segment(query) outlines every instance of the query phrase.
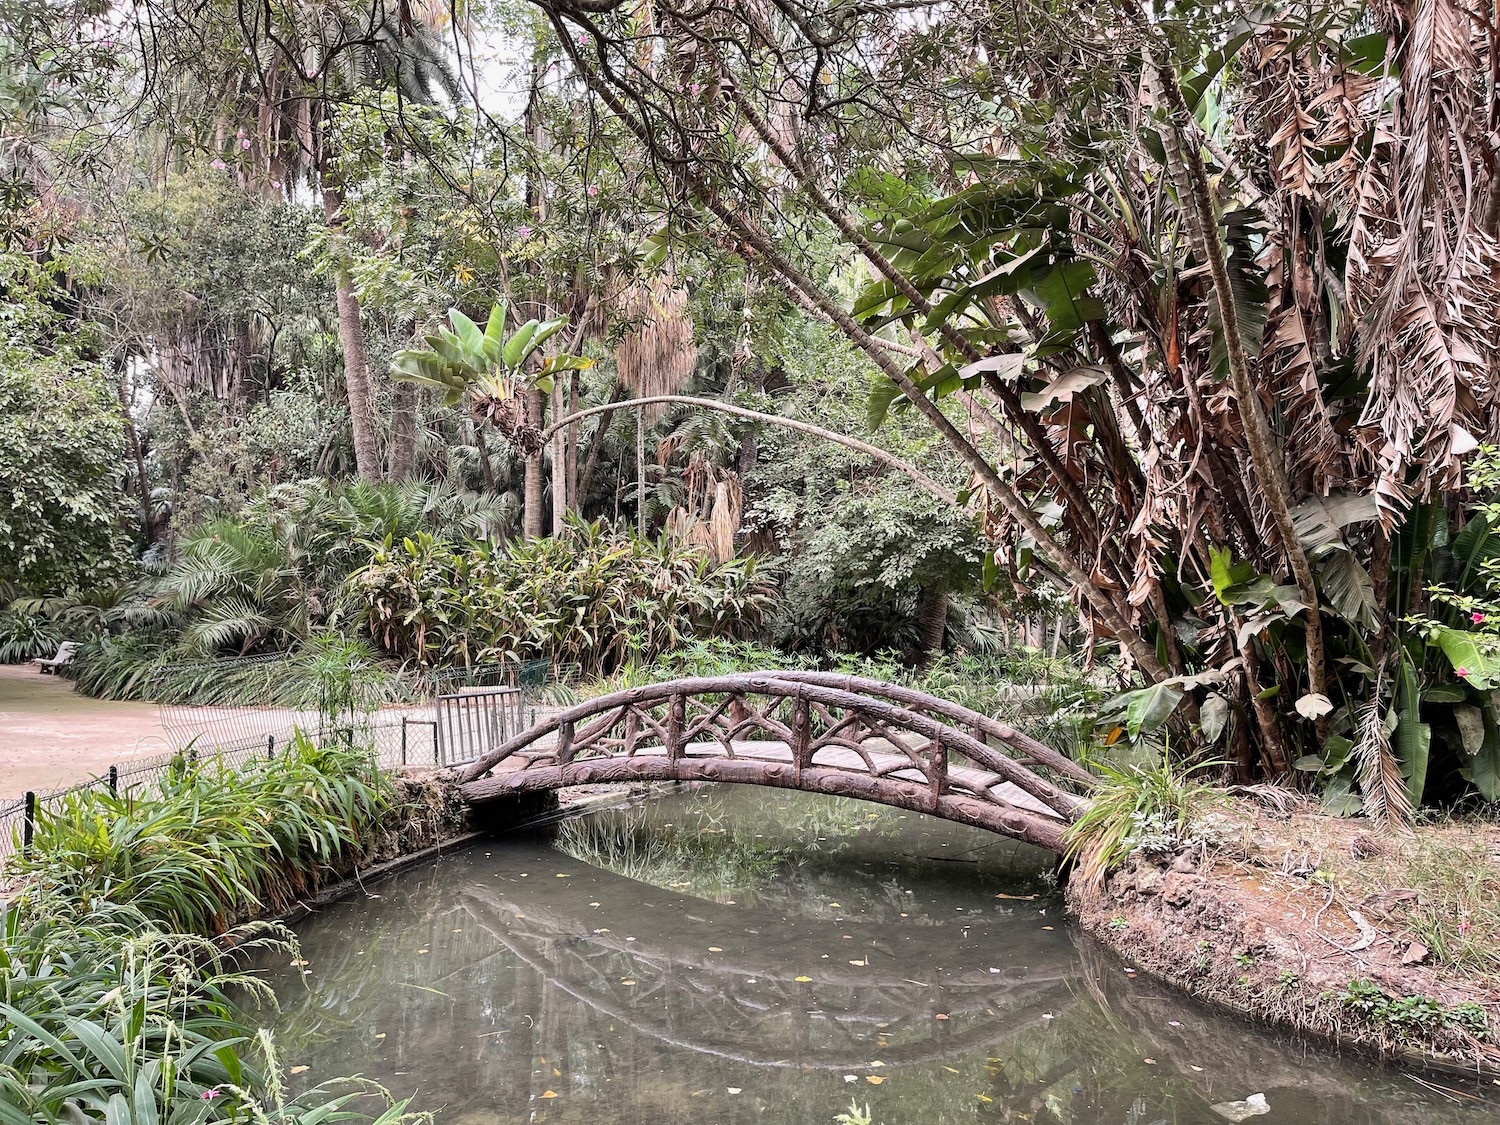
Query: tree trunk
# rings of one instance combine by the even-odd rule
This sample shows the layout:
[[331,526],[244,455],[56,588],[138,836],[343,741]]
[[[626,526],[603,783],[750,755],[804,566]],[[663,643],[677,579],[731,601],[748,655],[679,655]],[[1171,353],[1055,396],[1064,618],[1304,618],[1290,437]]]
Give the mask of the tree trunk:
[[[346,392],[349,406],[357,473],[365,481],[379,481],[381,477],[381,462],[374,418],[374,406],[359,306],[347,268],[340,264],[335,269],[335,290],[339,335],[343,353]],[[343,196],[336,188],[324,187],[323,196],[326,223],[333,230],[343,226],[339,214]]]
[[[539,539],[543,536],[545,527],[543,511],[544,489],[544,465],[541,450],[525,459],[524,493],[523,538],[528,541]],[[528,421],[540,429],[543,418],[544,394],[536,387],[529,387],[526,392],[526,408]]]
[[[581,506],[581,499],[579,491],[579,437],[580,427],[575,423],[566,428],[566,450],[565,454],[567,511],[577,511]],[[571,376],[569,398],[567,411],[570,415],[578,410],[581,399],[581,374],[575,370]]]
[[[605,437],[615,417],[614,411],[610,411],[604,414],[594,432],[575,495],[576,502],[581,505],[587,498],[603,449]],[[624,385],[616,380],[606,401],[606,405],[612,405],[621,401],[625,393]]]
[[493,495],[496,491],[496,481],[492,465],[489,458],[484,430],[471,417],[470,424],[473,431],[477,458],[480,468],[482,484],[486,493]]
[[[569,427],[565,426],[554,432],[551,443],[552,507],[552,534],[559,537],[564,531],[568,506],[566,439]],[[552,416],[555,421],[564,415],[562,380],[555,377],[551,394]]]
[[919,617],[920,630],[918,667],[925,670],[942,654],[949,606],[949,595],[943,589],[934,587],[924,591]]
[[416,384],[398,380],[393,386],[391,447],[388,468],[388,479],[394,482],[406,480],[414,474],[417,430],[417,415],[418,397]]

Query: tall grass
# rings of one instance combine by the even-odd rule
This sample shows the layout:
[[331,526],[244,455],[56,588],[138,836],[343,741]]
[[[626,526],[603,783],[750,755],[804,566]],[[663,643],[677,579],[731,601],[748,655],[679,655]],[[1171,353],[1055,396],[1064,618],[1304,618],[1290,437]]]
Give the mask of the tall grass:
[[321,749],[301,739],[282,757],[235,772],[183,763],[153,791],[117,795],[101,788],[79,793],[39,817],[32,848],[13,862],[20,890],[4,910],[0,962],[0,1125],[103,1122],[107,1125],[202,1125],[226,1121],[256,1125],[312,1125],[346,1118],[367,1121],[354,1099],[379,1094],[381,1125],[406,1121],[405,1103],[394,1104],[371,1084],[339,1082],[288,1098],[269,1035],[252,1032],[238,1004],[272,996],[240,959],[249,950],[296,956],[293,936],[282,927],[243,921],[288,907],[330,874],[352,866],[390,804],[390,787],[357,751]]
[[327,873],[347,870],[389,803],[389,787],[360,751],[319,748],[300,736],[276,759],[253,762],[237,772],[219,763],[193,766],[182,760],[154,793],[113,793],[100,786],[77,792],[38,815],[32,849],[15,857],[11,867],[35,892],[60,901],[131,906],[153,922],[181,931],[217,934],[245,916],[283,911],[315,888]]
[[1168,855],[1195,841],[1202,816],[1223,797],[1220,789],[1194,778],[1224,763],[1209,763],[1187,770],[1177,768],[1164,750],[1159,762],[1146,766],[1092,762],[1102,779],[1080,817],[1069,829],[1066,857],[1077,865],[1077,876],[1087,888],[1097,888],[1110,870],[1135,853]]

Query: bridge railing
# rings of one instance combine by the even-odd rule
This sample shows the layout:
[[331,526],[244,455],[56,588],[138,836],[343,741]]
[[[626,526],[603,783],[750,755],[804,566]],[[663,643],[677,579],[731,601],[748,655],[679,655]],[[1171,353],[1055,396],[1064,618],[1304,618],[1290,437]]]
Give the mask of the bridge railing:
[[1055,846],[1061,826],[1076,818],[1084,799],[1062,786],[1080,781],[1073,763],[989,717],[894,685],[816,674],[746,673],[645,685],[586,701],[526,730],[459,771],[459,779],[471,801],[491,800],[504,793],[605,781],[697,777],[846,794],[931,812]]

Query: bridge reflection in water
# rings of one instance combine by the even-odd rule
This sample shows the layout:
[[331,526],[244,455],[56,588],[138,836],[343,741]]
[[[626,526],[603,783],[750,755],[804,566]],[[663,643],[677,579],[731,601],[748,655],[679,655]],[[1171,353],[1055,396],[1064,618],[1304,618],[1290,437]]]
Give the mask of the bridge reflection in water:
[[656,881],[654,886],[569,857],[540,842],[496,841],[391,878],[299,925],[307,965],[276,967],[284,1011],[272,1017],[285,1065],[307,1068],[293,1082],[358,1072],[439,1115],[439,1125],[830,1125],[853,1098],[889,1125],[1016,1121],[1082,1125],[1126,1121],[1218,1124],[1212,1105],[1265,1091],[1280,1121],[1445,1125],[1493,1120],[1494,1105],[1440,1098],[1401,1079],[1300,1048],[1204,1012],[1164,988],[1125,978],[1118,963],[1071,944],[1052,898],[1031,899],[1027,868],[1047,870],[1047,855],[1028,850],[991,860],[1008,842],[917,814],[875,813],[860,803],[723,788],[578,822],[568,846]]

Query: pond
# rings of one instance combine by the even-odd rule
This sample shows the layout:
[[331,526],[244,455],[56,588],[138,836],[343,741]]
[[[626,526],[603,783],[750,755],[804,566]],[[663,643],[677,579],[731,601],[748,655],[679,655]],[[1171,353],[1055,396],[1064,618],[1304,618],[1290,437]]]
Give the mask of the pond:
[[1238,1121],[1334,1124],[1495,1121],[1486,1088],[1452,1078],[1411,1077],[1280,1038],[1208,1011],[1143,978],[1069,931],[1047,855],[976,830],[858,802],[744,787],[705,786],[563,822],[552,839],[498,838],[384,879],[299,925],[305,964],[273,967],[283,1012],[268,1016],[294,1080],[359,1073],[438,1115],[439,1125],[750,1125],[832,1125],[854,1103],[883,1125],[1006,1122],[1130,1125]]

